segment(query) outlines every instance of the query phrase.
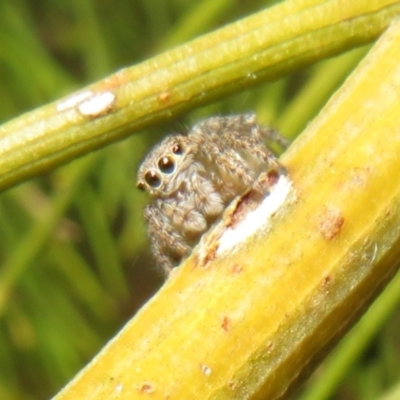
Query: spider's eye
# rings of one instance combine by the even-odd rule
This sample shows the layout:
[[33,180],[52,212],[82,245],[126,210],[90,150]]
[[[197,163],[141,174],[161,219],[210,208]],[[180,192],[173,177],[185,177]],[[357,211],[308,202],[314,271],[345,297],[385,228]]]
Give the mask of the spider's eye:
[[141,181],[139,181],[136,186],[139,190],[144,191],[145,191],[145,184]]
[[159,187],[161,184],[161,179],[157,173],[155,171],[151,170],[147,172],[146,171],[145,178],[146,182],[152,187],[155,188]]
[[181,155],[183,152],[182,146],[179,144],[177,143],[173,145],[172,149],[173,153],[177,155]]
[[175,169],[175,165],[174,161],[171,157],[167,156],[164,156],[160,158],[158,162],[158,166],[161,171],[166,174],[171,174]]

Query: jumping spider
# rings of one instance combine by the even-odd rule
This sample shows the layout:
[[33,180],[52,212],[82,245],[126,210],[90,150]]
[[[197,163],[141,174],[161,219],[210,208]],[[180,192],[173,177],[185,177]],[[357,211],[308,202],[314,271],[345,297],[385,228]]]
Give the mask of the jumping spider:
[[155,258],[166,274],[185,257],[189,254],[202,235],[222,213],[224,209],[234,198],[250,188],[262,194],[267,194],[269,188],[259,182],[258,177],[262,172],[270,170],[283,171],[272,151],[264,144],[264,140],[277,143],[284,148],[289,143],[273,129],[258,125],[254,115],[246,114],[223,117],[212,117],[196,124],[187,135],[178,134],[167,137],[149,153],[140,166],[137,177],[137,188],[148,192],[153,201],[144,209],[144,216],[148,224],[148,232]]

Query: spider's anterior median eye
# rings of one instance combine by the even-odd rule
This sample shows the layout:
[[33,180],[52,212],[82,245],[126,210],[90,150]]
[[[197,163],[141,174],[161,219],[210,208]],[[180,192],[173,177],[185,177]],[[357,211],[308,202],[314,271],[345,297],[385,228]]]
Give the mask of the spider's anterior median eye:
[[174,161],[171,157],[165,156],[164,156],[160,158],[158,162],[158,166],[162,172],[168,174],[172,173],[175,169],[175,165]]
[[155,171],[151,170],[147,172],[146,171],[145,178],[146,182],[152,187],[155,188],[159,187],[161,184],[161,179],[157,173]]
[[183,150],[181,145],[176,143],[176,144],[173,145],[172,150],[174,154],[178,155],[182,154]]

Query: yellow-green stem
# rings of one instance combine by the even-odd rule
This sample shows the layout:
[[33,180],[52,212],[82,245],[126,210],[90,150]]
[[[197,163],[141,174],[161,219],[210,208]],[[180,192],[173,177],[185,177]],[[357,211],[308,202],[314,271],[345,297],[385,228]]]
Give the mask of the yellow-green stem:
[[[400,0],[289,0],[256,14],[133,67],[122,70],[113,75],[86,88],[66,99],[42,107],[5,124],[0,129],[0,189],[4,189],[38,173],[48,170],[107,144],[126,137],[134,131],[169,118],[197,106],[256,84],[262,80],[275,79],[313,62],[370,41],[377,37],[400,12]],[[86,105],[97,105],[98,109],[88,111]],[[107,96],[103,104],[98,96]]]

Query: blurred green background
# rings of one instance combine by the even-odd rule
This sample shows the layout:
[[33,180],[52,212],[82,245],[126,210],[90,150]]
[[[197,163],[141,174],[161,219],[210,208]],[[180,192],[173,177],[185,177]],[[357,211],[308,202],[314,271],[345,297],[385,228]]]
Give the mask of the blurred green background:
[[[341,84],[368,49],[362,48],[317,64],[279,81],[264,84],[170,121],[168,126],[157,127],[87,156],[53,172],[0,194],[0,399],[44,399],[52,396],[79,371],[161,285],[163,279],[149,252],[145,228],[141,213],[146,200],[145,195],[135,189],[135,177],[138,164],[152,145],[168,132],[185,130],[195,121],[214,114],[256,112],[260,122],[274,126],[291,139],[295,138]],[[0,0],[0,121],[4,122],[26,111],[63,96],[113,72],[271,5],[271,1],[245,0]],[[378,399],[400,378],[400,314],[398,310],[382,327],[373,321],[373,333],[359,340],[361,356],[346,353],[348,362],[338,370],[329,396],[334,399]],[[303,398],[328,398],[312,392],[314,384],[329,379],[329,370],[322,365],[304,390]]]

